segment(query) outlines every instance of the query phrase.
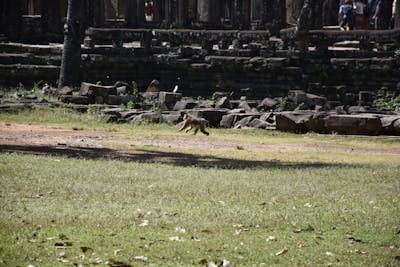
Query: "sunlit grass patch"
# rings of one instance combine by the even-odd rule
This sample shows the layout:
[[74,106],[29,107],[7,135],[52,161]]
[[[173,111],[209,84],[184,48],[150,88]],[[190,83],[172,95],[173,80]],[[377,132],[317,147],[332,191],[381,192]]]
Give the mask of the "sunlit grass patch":
[[[329,264],[378,266],[382,264],[395,264],[400,245],[398,230],[400,183],[398,179],[399,165],[388,163],[384,165],[355,163],[350,165],[344,163],[315,167],[288,164],[244,169],[236,168],[226,169],[209,166],[200,167],[178,166],[172,163],[144,163],[103,160],[72,159],[61,157],[24,156],[12,154],[2,154],[0,160],[0,198],[1,208],[0,258],[6,266],[34,264],[40,266],[63,266],[67,264],[105,264],[113,260],[136,265],[174,266],[179,265],[189,266],[221,261],[226,259],[236,266],[248,266],[261,264],[286,266],[297,265],[325,265]],[[287,253],[276,255],[286,247]]]

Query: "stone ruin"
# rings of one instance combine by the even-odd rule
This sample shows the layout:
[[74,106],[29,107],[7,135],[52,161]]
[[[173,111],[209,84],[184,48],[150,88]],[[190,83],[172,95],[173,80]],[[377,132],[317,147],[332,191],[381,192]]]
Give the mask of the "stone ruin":
[[[83,83],[78,95],[63,94],[59,99],[65,103],[75,103],[79,105],[127,105],[132,102],[136,111],[126,111],[133,116],[119,114],[115,111],[104,111],[111,121],[130,121],[143,113],[157,103],[158,121],[168,112],[170,120],[178,119],[182,110],[206,117],[213,126],[236,127],[259,124],[263,127],[302,132],[306,131],[372,134],[387,133],[392,134],[397,133],[397,119],[389,122],[380,118],[397,115],[390,113],[384,114],[369,107],[372,96],[382,89],[399,94],[400,90],[400,28],[397,20],[395,29],[389,30],[356,30],[345,32],[329,25],[336,24],[337,1],[304,0],[300,1],[228,1],[195,0],[159,1],[154,14],[154,21],[147,23],[142,15],[143,1],[137,0],[126,6],[127,1],[119,1],[112,15],[106,0],[83,1],[81,65],[80,72]],[[0,85],[13,87],[21,81],[27,86],[42,80],[54,85],[59,77],[62,49],[62,33],[59,28],[62,6],[58,1],[42,0],[38,9],[44,11],[39,15],[25,16],[17,6],[19,1],[0,3],[0,15],[10,23],[0,25],[0,58]],[[138,88],[145,88],[152,79],[158,79],[166,92],[139,94],[129,90],[132,81],[136,82]],[[357,131],[345,126],[335,126],[335,121],[340,121],[340,125],[364,125],[372,121],[374,127]],[[386,10],[380,25],[385,25],[390,18]],[[177,84],[181,97],[170,93]],[[290,104],[292,109],[299,109],[289,113],[284,109]],[[214,100],[196,101],[197,96]],[[311,14],[314,20],[303,19]],[[52,12],[45,11],[52,5]],[[393,1],[387,0],[386,4],[391,5]],[[361,118],[353,119],[355,114]],[[378,128],[377,117],[381,124]],[[372,115],[375,119],[366,118]]]
[[[98,84],[82,83],[79,92],[74,92],[68,87],[61,89],[58,103],[36,102],[36,104],[54,105],[68,107],[84,112],[91,108],[95,108],[101,112],[103,121],[115,123],[164,123],[177,124],[181,122],[184,114],[206,118],[209,122],[211,127],[236,128],[248,127],[269,130],[277,130],[301,133],[310,132],[373,135],[387,134],[394,135],[400,135],[400,112],[379,110],[371,107],[374,97],[374,93],[370,91],[360,91],[358,95],[346,93],[345,88],[335,88],[338,94],[327,97],[308,93],[302,90],[291,90],[287,96],[274,98],[254,99],[249,88],[244,89],[238,94],[231,92],[215,92],[210,99],[183,96],[180,92],[163,91],[161,86],[157,80],[153,80],[149,85],[146,92],[139,93],[132,85],[120,82],[112,86],[103,86]],[[3,103],[0,109],[15,108],[15,104]],[[27,97],[29,103],[34,103],[33,97]],[[76,105],[69,106],[70,102]],[[175,87],[178,91],[180,87]]]

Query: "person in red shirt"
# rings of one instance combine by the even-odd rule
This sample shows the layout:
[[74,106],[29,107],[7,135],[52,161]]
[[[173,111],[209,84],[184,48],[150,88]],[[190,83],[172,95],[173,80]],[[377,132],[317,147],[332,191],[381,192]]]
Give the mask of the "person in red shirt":
[[145,20],[149,22],[153,21],[154,12],[153,7],[153,1],[149,0],[146,0],[145,3]]

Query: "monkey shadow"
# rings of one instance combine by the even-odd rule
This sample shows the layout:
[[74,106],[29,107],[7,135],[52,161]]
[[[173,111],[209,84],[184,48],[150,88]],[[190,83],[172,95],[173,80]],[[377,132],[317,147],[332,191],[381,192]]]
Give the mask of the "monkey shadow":
[[159,163],[175,166],[186,167],[229,169],[247,169],[296,168],[300,169],[305,168],[347,167],[354,167],[357,165],[351,164],[316,162],[288,162],[276,160],[267,161],[238,159],[220,157],[209,155],[199,155],[181,152],[175,152],[161,151],[146,149],[137,149],[133,151],[121,151],[108,148],[81,147],[62,145],[53,146],[43,145],[39,146],[33,145],[14,145],[0,144],[0,153],[15,153],[35,155],[54,156],[61,156],[73,158],[92,159],[103,159],[120,160],[126,162]]

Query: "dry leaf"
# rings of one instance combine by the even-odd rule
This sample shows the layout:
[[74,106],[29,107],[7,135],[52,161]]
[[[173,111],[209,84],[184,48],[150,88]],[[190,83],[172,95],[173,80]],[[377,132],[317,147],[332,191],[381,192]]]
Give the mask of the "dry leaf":
[[199,262],[200,265],[205,265],[209,262],[205,259],[201,259]]
[[136,256],[135,255],[134,260],[139,261],[143,261],[144,262],[148,260],[149,259],[145,256]]
[[119,261],[113,260],[115,259],[109,259],[108,264],[111,267],[132,267],[132,265]]
[[360,239],[359,239],[352,237],[354,236],[348,235],[348,239],[353,242],[357,242],[362,243],[364,242]]
[[267,241],[276,241],[276,237],[274,236],[269,236],[267,239]]
[[93,249],[89,247],[83,246],[81,247],[80,248],[83,253],[85,253],[90,250],[91,251],[93,251]]
[[138,225],[141,227],[144,227],[149,225],[149,221],[147,220],[142,220],[142,223]]
[[67,240],[68,238],[65,234],[61,233],[59,235],[59,239],[63,240]]
[[90,264],[97,265],[103,263],[102,259],[101,258],[97,258]]
[[355,248],[355,252],[359,254],[367,254],[367,252],[356,249]]
[[288,248],[284,248],[284,249],[274,254],[276,255],[274,256],[278,256],[286,254],[288,252]]
[[312,204],[308,203],[305,203],[304,206],[310,208],[312,207]]
[[54,244],[54,246],[63,248],[64,247],[72,246],[74,244],[71,242],[65,241],[67,242],[58,242]]
[[325,255],[329,256],[333,256],[333,253],[329,251],[327,251],[326,250]]
[[209,262],[207,266],[208,267],[218,267],[218,265],[217,264],[213,262]]
[[175,231],[183,234],[186,233],[186,229],[182,227],[178,227],[180,226],[176,227],[175,226]]
[[202,241],[200,239],[193,236],[191,238],[192,241],[196,241],[197,242]]
[[115,249],[117,250],[114,250],[114,256],[116,256],[123,250],[119,249]]
[[224,267],[231,267],[231,264],[229,260],[225,259],[222,261],[222,262],[221,266]]
[[175,241],[182,242],[184,241],[184,239],[177,236],[173,236],[175,237],[169,237],[170,242],[171,241]]

